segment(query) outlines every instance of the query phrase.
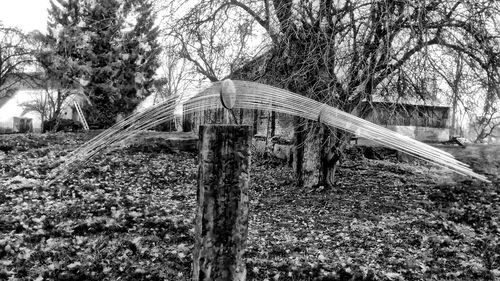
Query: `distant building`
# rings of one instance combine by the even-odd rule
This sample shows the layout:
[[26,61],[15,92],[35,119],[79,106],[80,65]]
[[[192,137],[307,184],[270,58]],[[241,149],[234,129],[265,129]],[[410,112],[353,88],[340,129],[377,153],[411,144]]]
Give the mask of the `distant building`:
[[417,140],[427,142],[438,142],[450,140],[450,117],[451,107],[441,102],[435,100],[431,101],[413,100],[400,100],[396,102],[385,101],[381,99],[374,98],[369,107],[369,111],[365,119],[376,124],[383,126],[399,133]]
[[[42,128],[42,119],[39,112],[27,110],[26,104],[35,102],[50,95],[56,96],[56,89],[51,89],[47,90],[33,83],[25,81],[19,81],[12,89],[9,93],[4,93],[4,96],[0,96],[0,133],[13,133],[36,132],[41,132]],[[80,104],[84,103],[84,99],[80,93],[80,89],[75,89],[73,94],[69,96],[64,102],[62,107],[61,118],[74,120],[80,122],[80,119],[74,106],[74,101]]]

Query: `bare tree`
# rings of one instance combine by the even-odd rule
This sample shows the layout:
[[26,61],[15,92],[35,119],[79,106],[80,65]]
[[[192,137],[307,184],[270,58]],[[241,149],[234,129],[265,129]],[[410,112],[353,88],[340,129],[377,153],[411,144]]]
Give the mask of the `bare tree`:
[[31,94],[30,101],[22,103],[21,105],[23,108],[24,113],[35,112],[39,114],[41,119],[41,132],[45,131],[44,127],[47,120],[50,120],[54,118],[56,102],[55,102],[54,98],[46,88],[46,91],[37,91]]
[[49,77],[36,78],[37,82],[32,81],[36,79],[31,79],[31,83],[40,89],[32,93],[30,101],[20,104],[24,108],[24,112],[35,112],[40,113],[43,133],[47,130],[44,126],[48,120],[53,122],[52,130],[57,131],[62,114],[63,116],[63,111],[66,106],[71,106],[71,102],[75,101],[81,104],[81,100],[88,104],[88,100],[83,93],[76,88],[63,88],[60,84],[55,82]]
[[459,109],[459,102],[463,102],[463,100],[467,98],[468,94],[466,87],[472,87],[476,79],[474,79],[468,75],[468,68],[462,54],[453,52],[446,54],[442,54],[439,56],[430,60],[430,64],[435,72],[447,85],[450,91],[449,96],[451,101],[452,107],[450,130],[450,138],[456,136],[457,132],[457,117]]
[[[389,0],[336,1],[332,0],[316,1],[268,0],[260,1],[242,0],[197,1],[182,20],[182,28],[176,29],[180,38],[188,42],[201,42],[195,47],[187,44],[183,51],[185,57],[197,58],[203,63],[227,45],[211,44],[216,35],[223,31],[226,37],[233,30],[215,28],[222,24],[236,26],[246,17],[253,30],[259,27],[266,31],[267,42],[270,42],[267,59],[263,63],[265,81],[315,99],[362,117],[366,115],[374,95],[383,91],[389,81],[413,60],[420,61],[427,57],[452,50],[471,61],[471,66],[488,74],[492,81],[498,81],[499,49],[498,30],[496,24],[496,15],[499,11],[500,3],[486,0],[472,1],[448,0],[430,1]],[[298,122],[296,142],[311,141],[322,145],[298,145],[296,167],[299,183],[333,185],[335,171],[351,136],[339,130]],[[221,77],[208,65],[200,63],[199,71],[212,80]],[[314,132],[312,136],[306,137],[304,132]],[[230,16],[234,14],[242,15],[235,19]],[[232,33],[232,38],[236,38],[238,33]]]
[[[44,35],[36,31],[29,34],[31,45],[33,49],[32,53],[34,60],[34,64],[41,72],[37,75],[32,77],[29,82],[40,90],[34,94],[32,101],[22,104],[26,111],[33,111],[37,112],[41,115],[42,123],[42,131],[44,131],[43,125],[46,121],[50,121],[54,122],[53,130],[57,130],[63,110],[64,105],[68,103],[72,97],[78,101],[85,100],[88,104],[88,99],[84,94],[81,86],[87,82],[82,78],[78,79],[71,74],[85,71],[86,67],[77,65],[69,56],[60,56],[56,55],[57,50],[54,42]],[[67,48],[59,47],[60,52],[67,51]]]
[[180,56],[178,46],[166,40],[165,39],[162,54],[160,57],[162,62],[159,73],[159,76],[155,85],[158,93],[157,99],[158,98],[162,100],[170,96],[177,95],[181,95],[189,88],[191,83],[196,80],[196,73],[187,66],[187,61]]
[[14,28],[6,27],[0,24],[0,97],[6,96],[14,90],[15,90],[19,83],[27,78],[26,69],[25,67],[33,62],[32,52],[30,46],[27,36],[18,29]]
[[499,137],[499,135],[495,135],[495,131],[500,127],[500,110],[495,108],[491,108],[493,109],[489,112],[483,112],[481,116],[476,116],[476,117],[472,125],[476,135],[474,142],[475,143],[483,142],[486,138],[491,137]]
[[494,134],[495,130],[500,127],[500,99],[497,95],[499,89],[496,81],[494,82],[492,77],[489,75],[484,79],[480,79],[482,85],[486,90],[486,94],[482,97],[474,99],[471,102],[473,110],[469,109],[469,113],[472,118],[472,127],[476,134],[474,143],[482,142],[489,137],[496,137]]
[[[240,67],[259,52],[262,47],[260,40],[255,40],[263,30],[256,28],[255,18],[247,16],[245,11],[231,9],[231,5],[220,5],[215,1],[202,1],[193,7],[192,2],[169,1],[161,6],[167,16],[164,20],[165,39],[171,46],[173,42],[181,58],[189,62],[194,69],[204,77],[212,81],[218,81]],[[202,14],[208,16],[205,19]],[[173,15],[181,15],[176,17]]]

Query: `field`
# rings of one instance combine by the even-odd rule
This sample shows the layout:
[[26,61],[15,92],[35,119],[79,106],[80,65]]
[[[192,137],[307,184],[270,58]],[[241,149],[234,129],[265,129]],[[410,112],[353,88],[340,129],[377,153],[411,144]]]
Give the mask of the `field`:
[[[340,169],[338,185],[332,189],[295,187],[289,166],[277,160],[254,157],[252,169],[250,225],[247,252],[248,280],[500,280],[500,181],[497,176],[491,185],[451,176],[447,171],[419,162],[398,163],[395,159],[377,160],[367,159],[353,152]],[[191,253],[193,245],[193,224],[196,201],[197,153],[154,151],[137,146],[101,155],[71,174],[70,178],[51,187],[41,184],[60,158],[90,138],[82,133],[60,133],[45,135],[0,135],[0,146],[8,147],[0,154],[0,280],[190,280]]]

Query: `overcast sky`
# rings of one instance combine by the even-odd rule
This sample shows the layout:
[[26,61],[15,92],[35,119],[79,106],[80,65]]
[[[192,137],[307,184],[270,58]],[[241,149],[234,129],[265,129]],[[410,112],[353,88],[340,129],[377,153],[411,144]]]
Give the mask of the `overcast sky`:
[[36,29],[44,33],[46,32],[47,10],[49,6],[49,0],[0,0],[0,21],[6,26],[16,26],[20,28],[24,31],[31,31]]

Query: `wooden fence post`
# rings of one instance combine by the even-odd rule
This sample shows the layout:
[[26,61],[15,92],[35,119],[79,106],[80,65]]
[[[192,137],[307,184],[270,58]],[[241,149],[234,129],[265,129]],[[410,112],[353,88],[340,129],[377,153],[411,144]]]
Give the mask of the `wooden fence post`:
[[199,131],[200,141],[198,187],[197,197],[198,203],[197,207],[195,231],[195,245],[193,255],[193,281],[202,281],[215,280],[242,281],[246,280],[246,267],[243,257],[245,251],[248,228],[248,195],[250,163],[251,127],[238,125],[202,125]]

